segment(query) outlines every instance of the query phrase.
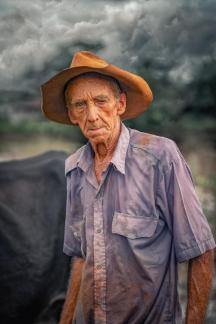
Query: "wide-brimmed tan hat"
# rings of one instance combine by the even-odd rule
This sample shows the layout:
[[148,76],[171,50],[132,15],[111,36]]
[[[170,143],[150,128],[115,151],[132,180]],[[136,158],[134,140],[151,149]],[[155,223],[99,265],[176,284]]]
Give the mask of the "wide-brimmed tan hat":
[[67,83],[74,77],[87,72],[96,72],[113,77],[119,81],[122,90],[126,93],[127,101],[125,114],[121,115],[122,120],[134,118],[141,114],[147,109],[153,98],[151,90],[146,81],[138,75],[134,74],[110,64],[100,57],[90,52],[85,51],[81,51],[74,54],[70,67],[57,74],[41,86],[42,98],[42,110],[47,118],[53,121],[65,124],[72,124],[68,116],[64,94]]

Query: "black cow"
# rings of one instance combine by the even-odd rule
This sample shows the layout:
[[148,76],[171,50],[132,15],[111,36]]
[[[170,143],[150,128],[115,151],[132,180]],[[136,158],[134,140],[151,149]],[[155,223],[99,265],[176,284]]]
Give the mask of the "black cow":
[[70,259],[62,253],[65,215],[66,189],[64,171],[64,162],[67,154],[60,152],[49,152],[39,156],[27,159],[0,163],[0,322],[4,324],[17,323],[28,324],[57,323],[59,318],[62,306],[64,302],[70,268]]

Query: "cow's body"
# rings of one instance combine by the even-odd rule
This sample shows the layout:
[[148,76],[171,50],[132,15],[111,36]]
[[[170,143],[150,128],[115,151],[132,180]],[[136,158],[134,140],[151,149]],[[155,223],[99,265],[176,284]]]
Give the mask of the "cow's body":
[[59,152],[50,152],[30,159],[0,163],[0,322],[5,324],[16,323],[28,324],[33,323],[57,323],[60,312],[64,299],[70,267],[70,259],[62,254],[65,211],[66,190],[64,172],[64,161],[67,154]]

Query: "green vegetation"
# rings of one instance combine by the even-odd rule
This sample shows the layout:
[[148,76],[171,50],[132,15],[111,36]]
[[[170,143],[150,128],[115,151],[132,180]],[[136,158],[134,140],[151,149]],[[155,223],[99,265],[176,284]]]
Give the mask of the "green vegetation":
[[16,122],[12,122],[8,119],[4,118],[0,118],[0,135],[7,134],[14,135],[18,134],[22,136],[31,135],[29,136],[36,135],[45,135],[56,136],[73,140],[73,141],[82,143],[85,141],[82,135],[79,130],[76,126],[64,125],[44,120],[45,121],[32,120],[24,119]]

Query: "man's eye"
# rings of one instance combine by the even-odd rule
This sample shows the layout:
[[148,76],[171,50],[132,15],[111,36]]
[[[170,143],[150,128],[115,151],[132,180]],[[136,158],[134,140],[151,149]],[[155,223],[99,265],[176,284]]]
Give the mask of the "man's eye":
[[105,104],[106,102],[106,100],[102,99],[98,99],[94,102],[96,102],[96,104]]
[[83,102],[78,102],[74,104],[74,107],[78,109],[86,108],[85,107],[85,103]]

